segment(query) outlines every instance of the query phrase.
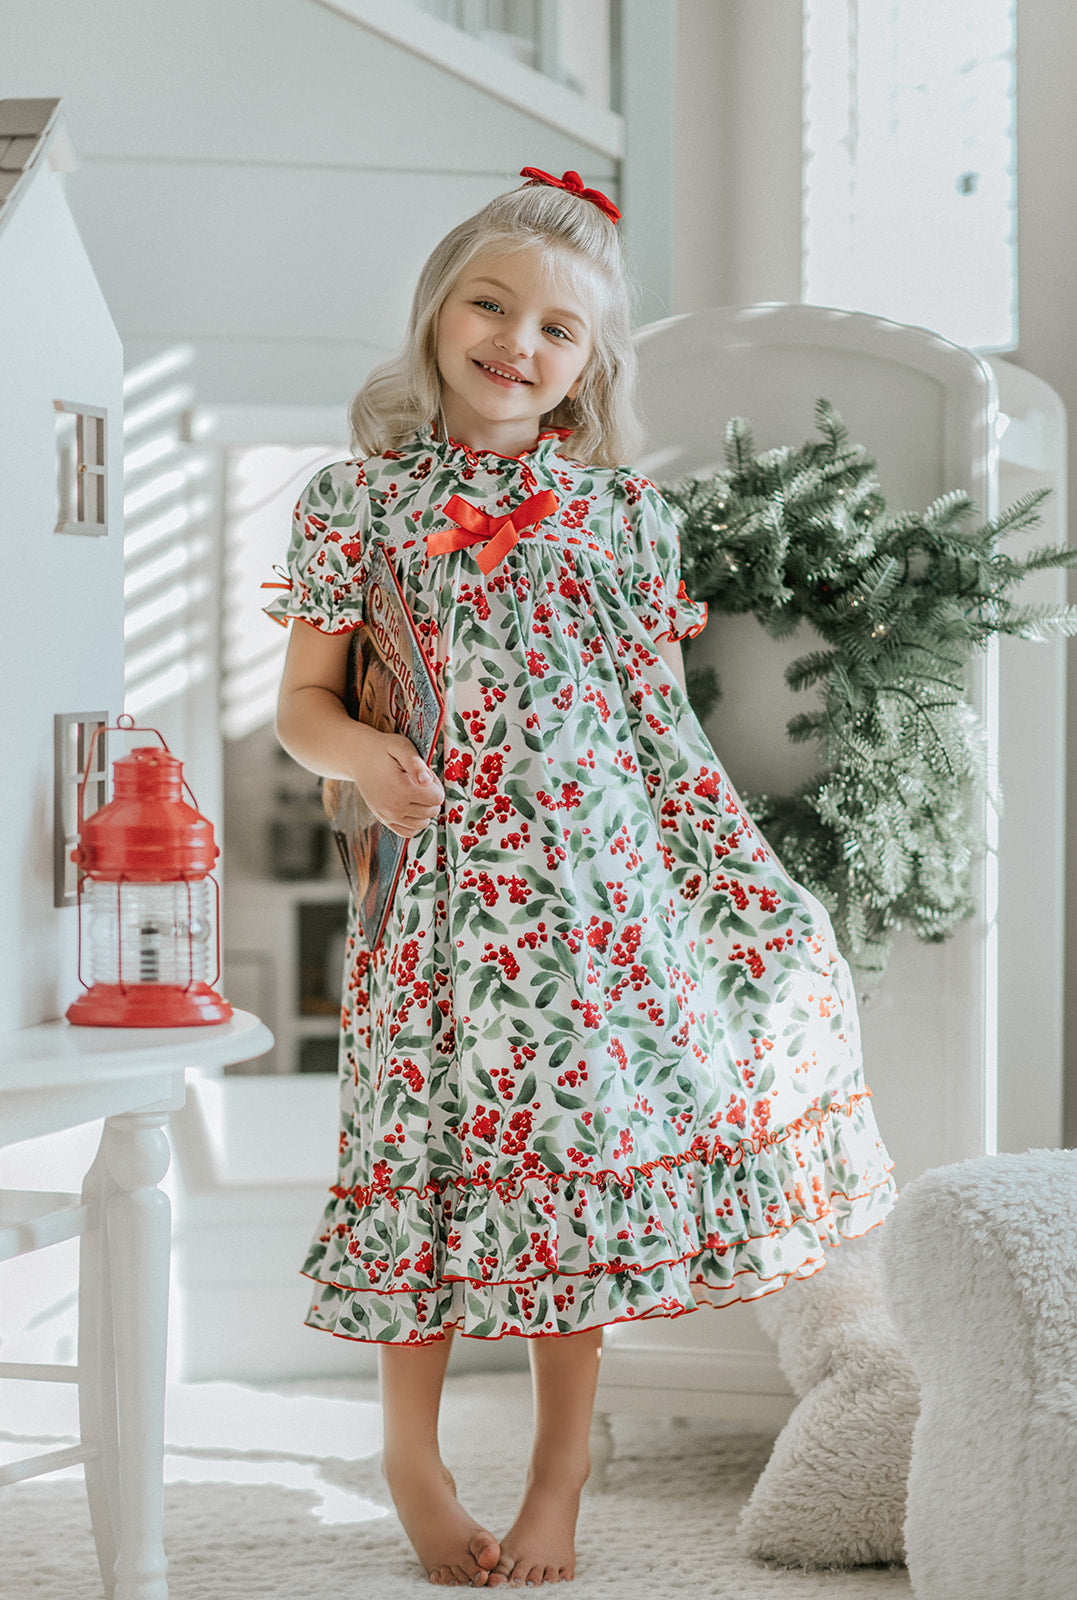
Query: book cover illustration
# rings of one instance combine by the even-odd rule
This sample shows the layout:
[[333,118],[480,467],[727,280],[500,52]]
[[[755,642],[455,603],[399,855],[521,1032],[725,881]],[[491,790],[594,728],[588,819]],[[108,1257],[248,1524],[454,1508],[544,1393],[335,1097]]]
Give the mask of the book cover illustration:
[[[410,739],[423,760],[428,762],[439,734],[444,712],[443,704],[391,562],[381,547],[372,556],[365,597],[364,625],[354,631],[349,648],[345,702],[349,715],[382,731],[399,733]],[[352,781],[325,779],[322,792],[323,802],[357,907],[360,926],[370,948],[375,949],[384,932],[408,842],[379,822]]]

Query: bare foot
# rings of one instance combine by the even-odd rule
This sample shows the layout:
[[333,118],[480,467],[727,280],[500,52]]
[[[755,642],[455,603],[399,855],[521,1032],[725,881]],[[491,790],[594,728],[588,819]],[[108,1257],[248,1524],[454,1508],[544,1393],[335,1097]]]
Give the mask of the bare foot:
[[490,1587],[506,1582],[536,1585],[573,1580],[575,1571],[574,1537],[581,1490],[587,1474],[559,1472],[538,1473],[532,1470],[516,1521],[501,1543],[501,1555],[489,1579]]
[[420,1459],[400,1465],[383,1461],[383,1471],[402,1525],[431,1583],[450,1586],[484,1586],[500,1557],[500,1547],[495,1537],[470,1517],[458,1501],[453,1477],[439,1460]]

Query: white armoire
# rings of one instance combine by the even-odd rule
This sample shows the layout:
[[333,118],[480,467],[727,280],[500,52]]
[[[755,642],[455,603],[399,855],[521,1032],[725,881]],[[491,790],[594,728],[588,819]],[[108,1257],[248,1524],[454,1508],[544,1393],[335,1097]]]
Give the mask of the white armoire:
[[[970,663],[971,684],[1004,803],[985,817],[991,848],[976,868],[977,915],[941,945],[899,936],[884,980],[860,1002],[866,1072],[881,1133],[894,1159],[899,1185],[927,1169],[993,1151],[1061,1143],[1061,1074],[1064,646],[1005,639]],[[920,509],[950,489],[968,490],[986,519],[1033,487],[1051,488],[1035,544],[1065,540],[1065,415],[1050,387],[1012,364],[980,357],[926,331],[859,314],[801,305],[761,305],[686,314],[644,328],[638,338],[647,439],[641,467],[661,484],[724,465],[723,434],[729,417],[749,419],[758,449],[802,442],[814,433],[814,402],[824,396],[841,413],[851,438],[875,457],[889,509]],[[749,1304],[611,1328],[606,1333],[596,1414],[711,1415],[735,1426],[769,1428],[784,1422],[793,1399]],[[723,695],[706,727],[717,752],[740,792],[787,791],[815,771],[812,747],[790,745],[784,731],[789,717],[812,702],[787,689],[783,668],[812,645],[803,632],[776,643],[753,617],[713,615],[691,664],[711,663],[718,670]],[[1028,582],[1023,598],[1055,602],[1065,597],[1062,576],[1050,571]]]

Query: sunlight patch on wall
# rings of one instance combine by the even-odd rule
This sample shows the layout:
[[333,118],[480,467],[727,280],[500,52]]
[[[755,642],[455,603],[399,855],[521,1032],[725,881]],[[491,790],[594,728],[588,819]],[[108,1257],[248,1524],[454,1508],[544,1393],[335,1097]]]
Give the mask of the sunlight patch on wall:
[[209,452],[182,439],[184,420],[195,398],[188,374],[195,352],[188,346],[178,346],[130,371],[125,379],[124,470],[125,496],[125,709],[138,719],[154,712],[207,677],[211,669],[215,559],[213,535],[212,463]]
[[288,446],[234,446],[225,451],[224,498],[223,612],[221,650],[221,724],[225,739],[239,739],[273,719],[288,632],[264,615],[262,608],[275,592],[261,589],[261,583],[275,581],[274,566],[283,564],[290,532],[292,511],[301,488],[318,467],[340,456],[339,446]]

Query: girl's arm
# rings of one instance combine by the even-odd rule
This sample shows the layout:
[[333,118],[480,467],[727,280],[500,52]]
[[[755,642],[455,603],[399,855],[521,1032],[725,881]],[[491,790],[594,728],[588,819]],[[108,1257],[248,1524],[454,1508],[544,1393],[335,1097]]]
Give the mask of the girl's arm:
[[354,781],[374,814],[394,832],[406,838],[420,832],[436,814],[444,797],[443,787],[404,735],[382,732],[349,716],[343,701],[350,634],[328,635],[299,619],[292,624],[277,712],[277,734],[283,746],[304,768],[323,776]]
[[673,673],[682,691],[686,693],[686,684],[682,650],[679,640],[674,639],[667,634],[653,640],[655,648]]

